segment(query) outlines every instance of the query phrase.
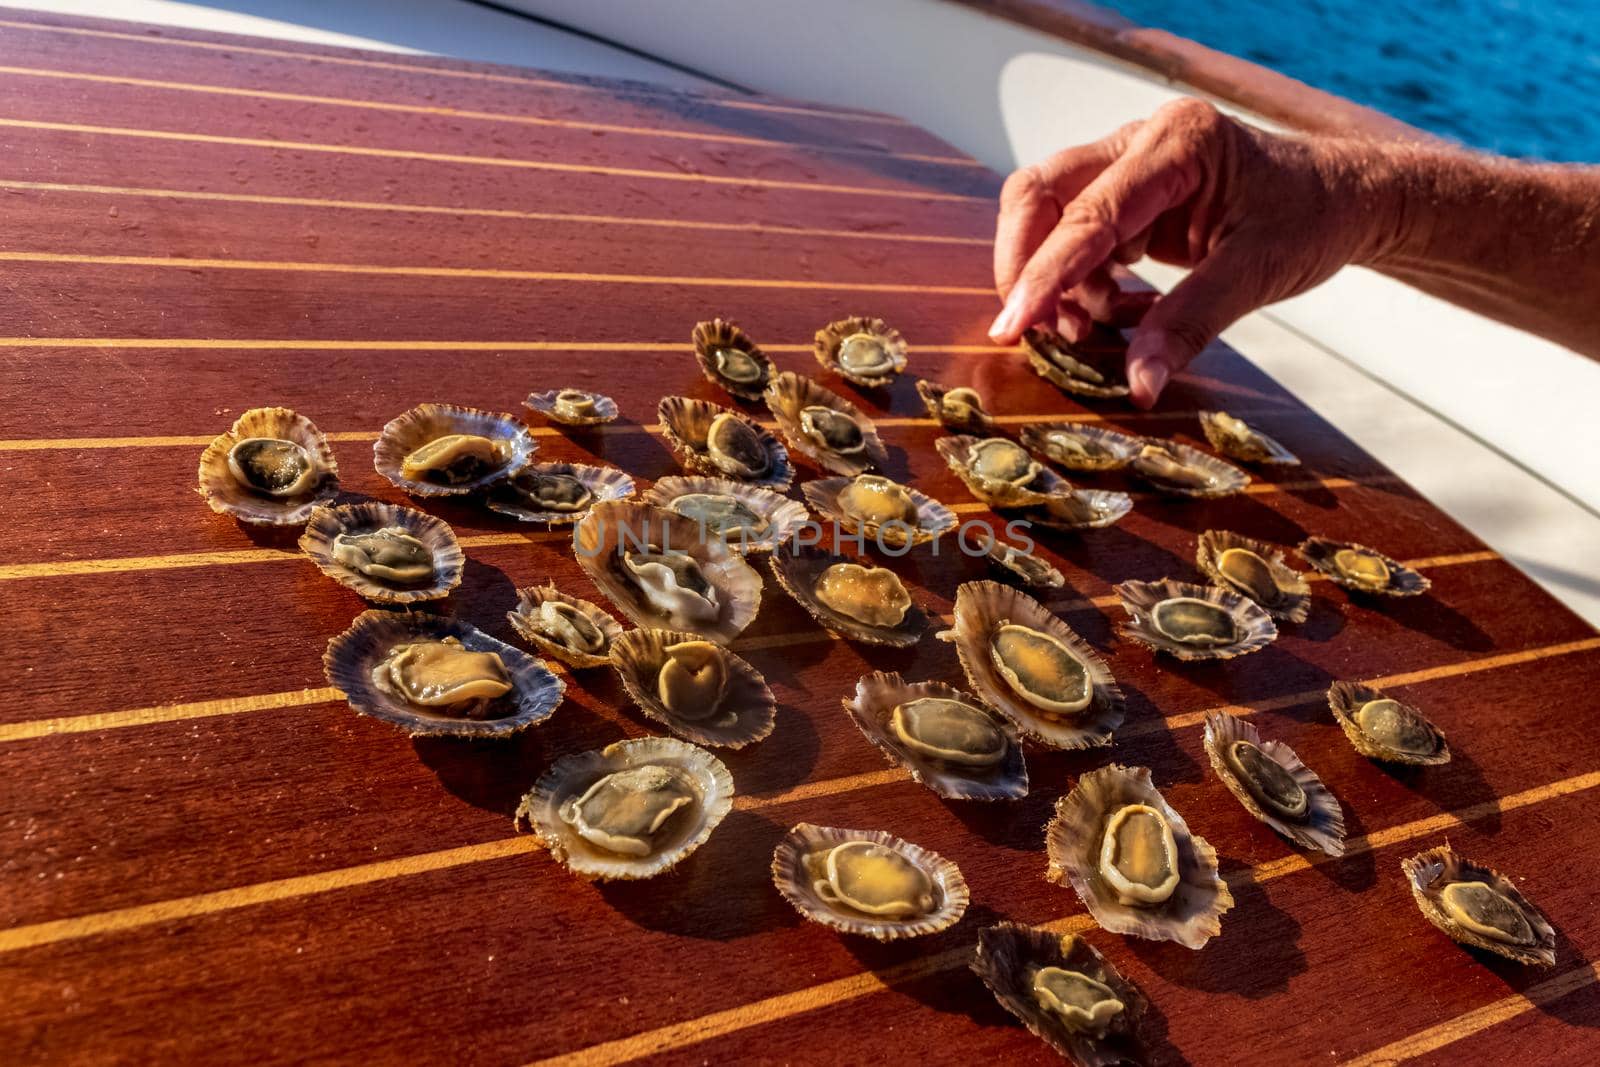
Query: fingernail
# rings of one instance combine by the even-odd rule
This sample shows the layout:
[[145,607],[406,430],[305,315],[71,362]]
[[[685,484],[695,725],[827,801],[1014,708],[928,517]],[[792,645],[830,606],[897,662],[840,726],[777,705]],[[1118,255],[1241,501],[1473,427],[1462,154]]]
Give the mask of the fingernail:
[[[1170,367],[1160,356],[1135,354],[1134,347],[1130,347],[1129,379],[1135,402],[1146,409],[1153,405],[1170,377]],[[1144,348],[1159,348],[1159,344],[1153,346],[1146,344]]]
[[998,343],[1008,343],[1021,335],[1020,311],[1024,296],[1022,287],[1015,287],[1001,312],[994,321],[988,331],[991,339]]

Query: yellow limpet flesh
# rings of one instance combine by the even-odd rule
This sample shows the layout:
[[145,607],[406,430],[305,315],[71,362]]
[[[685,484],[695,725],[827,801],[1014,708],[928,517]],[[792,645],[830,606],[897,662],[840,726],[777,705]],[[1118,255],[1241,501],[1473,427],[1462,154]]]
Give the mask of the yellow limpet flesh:
[[713,350],[713,361],[719,373],[729,380],[742,384],[757,382],[764,377],[765,371],[761,363],[742,350],[731,347],[720,347]]
[[813,591],[818,601],[835,612],[870,626],[891,627],[900,625],[911,605],[911,599],[897,575],[885,568],[867,567],[851,563],[837,563],[828,567],[818,578]]
[[977,443],[971,449],[969,467],[977,475],[984,480],[1021,486],[1031,481],[1039,474],[1039,466],[1023,448],[1011,441],[1003,438],[989,438]]
[[1105,447],[1084,436],[1063,430],[1055,430],[1048,433],[1045,439],[1048,445],[1056,451],[1084,457],[1096,457],[1105,455],[1109,452]]
[[437,475],[449,480],[459,468],[490,467],[501,463],[499,446],[489,438],[471,434],[450,434],[434,439],[414,450],[403,459],[401,473],[407,479],[418,480],[429,475]]
[[1355,549],[1345,548],[1337,551],[1333,557],[1333,564],[1342,576],[1354,584],[1367,589],[1383,589],[1391,583],[1391,572],[1386,563],[1375,555]]
[[295,442],[276,438],[248,438],[238,442],[228,451],[227,464],[230,472],[236,481],[253,491],[275,497],[293,496],[310,488],[318,473],[316,464],[307,450]]
[[1047,359],[1074,378],[1098,385],[1104,385],[1106,380],[1104,375],[1088,364],[1074,357],[1059,344],[1050,340],[1043,340],[1041,344]]
[[717,590],[705,578],[696,561],[688,555],[674,552],[659,553],[640,552],[624,554],[624,565],[652,608],[670,617],[709,623],[717,617],[719,610]]
[[724,655],[718,647],[706,641],[688,641],[669,646],[664,650],[667,657],[657,676],[657,692],[662,704],[671,712],[684,720],[697,721],[711,717],[718,709],[726,692],[728,673]]
[[1282,592],[1267,561],[1255,552],[1242,548],[1234,547],[1225,550],[1218,558],[1216,565],[1217,571],[1233,585],[1259,603],[1270,606],[1282,598]]
[[657,765],[646,765],[612,773],[598,780],[580,797],[569,800],[561,806],[559,815],[583,839],[605,851],[638,857],[649,855],[654,847],[653,837],[675,813],[695,803],[695,795],[680,770]]
[[498,653],[468,651],[456,637],[395,645],[373,671],[373,681],[382,689],[420,707],[446,709],[459,705],[488,701],[510,692],[513,686],[510,674]]
[[332,554],[336,562],[363,575],[396,584],[413,584],[431,579],[435,572],[433,553],[428,545],[401,527],[386,527],[379,530],[359,533],[340,533],[333,539]]
[[865,447],[865,436],[859,424],[852,417],[821,405],[807,407],[801,410],[799,417],[801,428],[806,434],[823,447],[840,454],[851,454],[862,451]]
[[1005,623],[995,629],[990,638],[991,659],[1012,690],[1034,707],[1060,714],[1070,714],[1083,710],[1093,701],[1094,689],[1087,665],[1061,641],[1049,634],[1016,624]]
[[1192,597],[1175,597],[1158,602],[1151,611],[1152,621],[1156,629],[1172,640],[1191,645],[1214,646],[1233,643],[1238,638],[1238,625],[1230,611],[1209,601]]
[[573,476],[564,474],[535,472],[517,477],[514,484],[531,499],[549,510],[566,512],[583,510],[589,506],[593,499],[593,493],[583,481]]
[[849,841],[836,846],[828,853],[825,865],[826,877],[813,882],[814,891],[827,903],[867,915],[896,919],[910,918],[930,913],[936,906],[935,889],[932,879],[920,866],[893,849],[868,841]]
[[1009,747],[1005,734],[986,713],[965,703],[947,698],[925,697],[898,705],[892,710],[888,726],[893,736],[909,749],[923,756],[949,763],[972,767],[990,767],[1002,761]]
[[1363,732],[1384,747],[1399,752],[1418,755],[1429,755],[1437,750],[1437,741],[1433,732],[1421,718],[1395,700],[1384,698],[1365,702],[1351,717]]
[[957,417],[968,418],[975,414],[984,414],[984,409],[980,395],[974,389],[967,387],[959,387],[948,390],[940,400],[941,409],[949,410]]
[[587,418],[598,415],[598,403],[593,395],[580,390],[563,389],[556,394],[553,406],[556,412],[569,417]]
[[1236,740],[1223,751],[1224,759],[1252,795],[1264,805],[1279,815],[1293,819],[1303,818],[1309,809],[1309,800],[1304,790],[1290,773],[1255,744],[1247,740]]
[[1535,936],[1523,910],[1509,898],[1483,881],[1451,882],[1439,892],[1441,907],[1449,917],[1464,928],[1484,938],[1508,944],[1533,944]]
[[736,415],[730,412],[724,412],[713,419],[707,432],[706,443],[712,462],[725,471],[740,477],[753,478],[766,474],[771,468],[771,456],[756,433]]
[[1144,804],[1130,804],[1119,809],[1108,819],[1102,839],[1098,868],[1101,875],[1123,905],[1143,905],[1163,903],[1172,896],[1179,882],[1176,839],[1167,819],[1159,810]]
[[542,633],[565,647],[591,654],[598,654],[605,648],[607,641],[604,632],[577,607],[560,601],[546,600],[541,603],[539,610],[538,628]]
[[838,493],[837,501],[841,510],[856,519],[881,525],[894,521],[916,527],[918,515],[917,506],[905,488],[887,478],[876,475],[864,474],[855,478]]
[[755,536],[765,533],[770,523],[737,498],[729,494],[693,493],[676,497],[667,504],[669,509],[700,524],[713,534],[725,538],[742,533]]
[[1158,445],[1151,444],[1143,447],[1136,460],[1141,472],[1162,481],[1181,487],[1202,489],[1215,486],[1215,478],[1210,473],[1185,463],[1170,452]]
[[843,339],[839,344],[836,357],[841,367],[853,373],[869,376],[883,373],[893,368],[894,361],[882,339],[872,333],[858,332]]
[[1032,989],[1035,1000],[1043,1008],[1052,1013],[1071,1031],[1102,1033],[1125,1006],[1110,987],[1080,972],[1052,966],[1041,967],[1033,976]]

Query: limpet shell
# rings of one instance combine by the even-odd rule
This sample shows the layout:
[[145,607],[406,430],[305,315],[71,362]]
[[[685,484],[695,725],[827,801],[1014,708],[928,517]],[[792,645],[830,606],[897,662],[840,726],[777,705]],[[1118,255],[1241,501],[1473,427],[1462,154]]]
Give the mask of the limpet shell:
[[[1427,919],[1457,943],[1493,953],[1529,965],[1552,966],[1555,962],[1556,932],[1542,913],[1523,895],[1509,878],[1493,868],[1477,864],[1458,855],[1448,843],[1402,861],[1402,867],[1419,908]],[[1526,937],[1514,940],[1500,940],[1471,929],[1456,918],[1442,895],[1451,884],[1480,883],[1517,908],[1527,928]]]
[[[864,567],[881,569],[869,558],[849,558],[830,554],[810,545],[781,547],[772,554],[770,567],[780,586],[825,629],[843,639],[896,647],[906,647],[919,642],[927,626],[927,616],[913,596],[902,620],[894,626],[872,625],[843,614],[821,602],[814,591],[816,582],[827,569],[835,564],[854,564]],[[901,582],[909,597],[912,591]]]
[[[517,607],[507,613],[507,619],[518,635],[542,651],[574,668],[588,668],[611,663],[611,649],[616,640],[624,631],[623,626],[611,615],[592,602],[563,593],[553,584],[519,589]],[[563,604],[576,610],[600,631],[605,645],[600,652],[592,653],[571,647],[545,633],[538,624],[541,606],[547,602]]]
[[[1271,616],[1253,601],[1227,589],[1179,582],[1168,579],[1160,582],[1127,581],[1113,587],[1130,619],[1119,627],[1119,635],[1143,645],[1155,652],[1165,653],[1185,661],[1230,659],[1263,648],[1277,638],[1278,630]],[[1228,613],[1234,622],[1234,639],[1215,644],[1186,643],[1173,638],[1159,625],[1157,608],[1171,600],[1202,601]]]
[[840,500],[841,493],[860,479],[872,479],[878,476],[868,474],[855,478],[837,477],[808,481],[800,486],[808,504],[825,519],[833,521],[849,532],[858,533],[881,546],[903,547],[909,544],[924,544],[950,532],[957,524],[956,516],[944,505],[910,486],[895,484],[906,493],[916,510],[915,524],[894,519],[886,523],[861,519],[847,511]]
[[993,507],[1016,508],[1044,504],[1051,496],[1064,494],[1072,490],[1072,485],[1049,468],[1032,461],[1036,469],[1028,480],[1018,483],[988,478],[973,469],[974,458],[985,447],[991,447],[988,442],[1001,441],[1020,449],[1016,443],[1007,438],[991,438],[981,439],[967,435],[950,435],[936,440],[935,446],[939,454],[975,496]]
[[[1037,374],[1064,391],[1100,398],[1126,396],[1131,392],[1126,380],[1124,345],[1116,344],[1096,345],[1074,344],[1067,341],[1054,330],[1035,326],[1024,332],[1021,343],[1030,365]],[[1071,364],[1087,368],[1087,372],[1076,369]]]
[[[1037,456],[1068,469],[1080,471],[1097,471],[1121,469],[1127,466],[1143,447],[1146,439],[1105,427],[1068,422],[1053,423],[1032,423],[1019,428],[1018,439],[1022,445]],[[1081,447],[1076,450],[1065,445],[1062,438],[1078,443]]]
[[[215,438],[200,455],[197,491],[214,512],[231,515],[239,522],[254,525],[298,525],[306,522],[318,504],[337,496],[339,485],[337,464],[329,441],[311,420],[285,407],[253,408],[242,413],[228,430]],[[303,489],[288,496],[274,496],[247,486],[235,474],[229,460],[234,448],[242,442],[254,439],[285,440],[297,445],[309,462]]]
[[1395,700],[1398,713],[1413,729],[1431,742],[1429,751],[1402,749],[1390,746],[1367,732],[1358,717],[1362,708],[1375,701],[1393,700],[1375,688],[1361,683],[1338,681],[1331,686],[1327,695],[1331,711],[1353,747],[1361,754],[1375,760],[1416,765],[1437,765],[1449,762],[1451,756],[1445,736],[1431,720],[1414,706]]
[[[956,864],[938,854],[883,831],[852,830],[799,823],[778,842],[772,861],[773,882],[781,894],[803,917],[842,932],[886,941],[937,933],[957,923],[965,912],[971,894]],[[887,849],[923,872],[931,884],[932,909],[923,914],[906,917],[867,914],[824,899],[815,884],[827,881],[826,859],[835,847],[855,842]]]
[[721,646],[711,646],[720,660],[726,679],[720,701],[712,714],[700,719],[688,720],[668,707],[658,691],[658,681],[672,646],[704,640],[689,632],[653,629],[639,629],[620,634],[613,643],[612,662],[624,686],[646,716],[666,726],[673,733],[695,744],[740,748],[766,738],[774,728],[776,700],[760,672],[741,657]]
[[[604,748],[561,757],[539,778],[516,812],[517,826],[527,825],[553,857],[578,876],[593,881],[645,879],[669,871],[704,843],[731,809],[735,790],[732,776],[722,762],[703,748],[670,737],[649,737],[616,742]],[[693,805],[675,814],[656,832],[662,836],[648,855],[636,857],[601,848],[580,835],[562,816],[562,806],[585,795],[596,783],[610,775],[647,766],[659,766],[675,772],[693,795]]]
[[[1221,931],[1220,917],[1235,904],[1231,891],[1219,875],[1216,852],[1205,839],[1191,832],[1182,817],[1152,784],[1150,769],[1112,764],[1082,775],[1070,793],[1057,801],[1055,815],[1047,827],[1048,877],[1057,884],[1070,884],[1097,923],[1110,932],[1159,940],[1170,940],[1197,950]],[[1144,806],[1158,813],[1172,833],[1178,883],[1166,900],[1151,905],[1125,904],[1099,870],[1103,841],[1111,817],[1128,805]]]
[[[1119,1067],[1123,1064],[1145,1062],[1136,1038],[1138,1025],[1149,1004],[1141,992],[1083,938],[1008,922],[981,930],[971,968],[1004,1008],[1022,1022],[1028,1030],[1079,1067]],[[1042,1009],[1033,991],[1034,974],[1046,966],[1072,971],[1108,987],[1124,1007],[1098,1035],[1091,1031],[1069,1028],[1057,1013]]]
[[[772,362],[745,332],[733,321],[717,318],[697,323],[692,334],[692,342],[697,360],[706,378],[733,396],[749,401],[761,400],[773,371]],[[719,352],[730,350],[749,362],[759,374],[745,381],[732,377],[724,370]]]
[[[518,472],[530,462],[538,446],[521,422],[510,415],[447,404],[425,403],[408,410],[387,423],[373,447],[375,469],[394,485],[414,496],[433,497],[466,495],[505,479]],[[432,441],[455,434],[483,437],[495,442],[500,450],[501,462],[464,481],[448,484],[409,478],[403,471],[404,462],[413,452]]]
[[[562,525],[577,522],[594,504],[609,500],[627,499],[635,492],[635,483],[630,475],[614,467],[558,462],[531,464],[511,477],[491,488],[484,502],[490,510],[528,522]],[[540,476],[561,476],[576,479],[590,492],[590,501],[579,510],[556,510],[542,504],[529,491],[534,480]]]
[[[1423,594],[1431,588],[1431,580],[1409,567],[1376,550],[1354,542],[1343,542],[1315,536],[1307,539],[1299,545],[1297,551],[1304,560],[1330,580],[1354,592],[1397,597],[1409,597]],[[1381,561],[1388,573],[1388,584],[1377,587],[1351,579],[1339,565],[1337,557],[1341,551],[1349,551]]]
[[[1323,852],[1335,858],[1344,854],[1345,822],[1340,804],[1320,779],[1287,744],[1274,740],[1264,742],[1253,725],[1234,716],[1214,713],[1206,717],[1204,743],[1211,765],[1228,789],[1253,816],[1302,847]],[[1263,802],[1249,786],[1227,755],[1229,748],[1239,742],[1247,742],[1288,775],[1303,794],[1306,809],[1297,817],[1288,815]]]
[[[870,388],[886,385],[906,368],[908,346],[901,334],[878,317],[852,316],[831,323],[817,332],[814,339],[814,352],[819,364],[859,386]],[[878,362],[869,366],[870,359]]]
[[1225,455],[1244,462],[1272,465],[1297,466],[1301,462],[1294,454],[1274,439],[1247,423],[1221,411],[1200,411],[1199,418],[1203,432],[1212,446]]
[[[619,408],[612,398],[603,394],[579,389],[554,389],[532,393],[523,401],[525,407],[555,422],[577,427],[598,425],[614,421],[619,416]],[[564,394],[581,396],[594,406],[593,413],[582,413],[573,411],[560,402]]]
[[[1305,621],[1310,612],[1311,590],[1304,576],[1286,563],[1281,548],[1225,530],[1207,530],[1198,537],[1196,549],[1196,565],[1213,583],[1252,599],[1274,618],[1297,624]],[[1225,554],[1236,550],[1251,554],[1262,561],[1276,591],[1276,596],[1263,596],[1235,571],[1224,570]],[[1233,557],[1226,561],[1232,569],[1238,557]]]
[[[775,376],[769,384],[764,399],[775,420],[780,434],[791,449],[807,457],[824,470],[840,475],[853,476],[874,468],[882,468],[887,461],[887,454],[871,419],[852,403],[809,378],[790,372],[784,372]],[[822,408],[850,419],[860,432],[862,440],[860,451],[841,452],[828,447],[811,436],[804,427],[803,414],[808,408]]]
[[916,381],[916,389],[931,417],[948,431],[984,437],[995,435],[997,431],[994,419],[984,408],[981,396],[972,387],[952,387],[926,379]]
[[[466,559],[450,526],[445,521],[417,510],[380,502],[317,507],[312,513],[298,544],[324,574],[369,600],[381,603],[406,604],[443,598],[460,583]],[[336,540],[340,535],[372,533],[391,528],[399,529],[425,544],[432,552],[433,578],[425,584],[391,583],[346,565],[336,557]]]
[[[323,657],[324,671],[330,684],[341,691],[355,712],[396,725],[412,736],[449,736],[473,738],[506,737],[548,719],[562,699],[566,684],[548,669],[542,661],[459,620],[428,614],[369,610],[356,617],[349,629],[331,639]],[[506,710],[501,717],[477,719],[454,717],[411,704],[376,687],[372,673],[396,645],[455,637],[468,651],[497,654],[513,680],[513,691],[498,699]]]
[[1065,575],[1052,564],[1030,551],[1025,551],[1021,547],[995,539],[986,553],[987,560],[1004,577],[1016,580],[1026,585],[1041,588],[1063,588],[1066,583]]
[[693,631],[706,640],[727,645],[753,621],[759,609],[763,583],[761,575],[720,540],[702,540],[698,523],[671,512],[628,501],[611,501],[595,506],[574,528],[574,551],[580,566],[603,594],[639,627],[656,629],[672,622],[668,616],[651,605],[624,565],[624,552],[639,552],[641,544],[657,551],[681,552],[693,559],[705,580],[717,590],[716,616],[701,623],[672,625],[667,628]]
[[[1169,494],[1197,498],[1220,498],[1242,492],[1251,481],[1249,474],[1219,458],[1187,445],[1171,440],[1147,439],[1140,453],[1131,459],[1128,465],[1130,471],[1158,491]],[[1163,475],[1158,462],[1176,461],[1184,467],[1198,471],[1209,479],[1209,484],[1193,485],[1172,481]],[[1165,454],[1166,460],[1160,460],[1159,454]]]
[[[668,440],[683,466],[689,471],[779,490],[787,488],[795,475],[785,447],[765,428],[740,412],[705,401],[678,396],[667,396],[658,404],[658,415]],[[708,441],[714,422],[725,417],[738,422],[753,435],[753,440],[765,454],[765,469],[758,474],[744,476],[732,467],[720,464]]]
[[[862,733],[891,763],[905,767],[913,779],[946,799],[991,800],[1018,799],[1028,794],[1028,776],[1023,750],[1014,725],[985,706],[979,699],[938,681],[907,683],[899,673],[875,672],[859,679],[853,697],[842,699],[843,706]],[[965,765],[920,752],[906,744],[891,725],[896,707],[925,699],[956,701],[986,716],[1005,741],[1004,756],[989,766]]]
[[[1054,748],[1073,749],[1107,745],[1126,714],[1124,696],[1108,666],[1085,640],[1037,600],[1022,591],[984,580],[965,583],[957,589],[952,628],[935,635],[941,640],[954,643],[969,686],[981,699],[1011,721],[1024,735]],[[1022,626],[1056,639],[1081,665],[1092,688],[1089,703],[1077,712],[1056,712],[1036,706],[1022,697],[997,667],[990,646],[996,631],[1006,625]]]
[[997,508],[1006,518],[1024,521],[1031,524],[1064,531],[1078,531],[1108,527],[1122,520],[1133,510],[1134,502],[1129,494],[1113,490],[1075,489],[1062,493],[1053,494],[1040,504],[1019,508]]
[[[805,505],[772,490],[726,479],[701,476],[668,476],[657,480],[640,498],[645,504],[682,514],[673,504],[682,497],[703,495],[732,497],[766,522],[767,526],[759,535],[746,532],[731,532],[723,538],[732,550],[742,554],[767,552],[791,538],[811,518]],[[699,521],[692,516],[683,515],[693,521]]]

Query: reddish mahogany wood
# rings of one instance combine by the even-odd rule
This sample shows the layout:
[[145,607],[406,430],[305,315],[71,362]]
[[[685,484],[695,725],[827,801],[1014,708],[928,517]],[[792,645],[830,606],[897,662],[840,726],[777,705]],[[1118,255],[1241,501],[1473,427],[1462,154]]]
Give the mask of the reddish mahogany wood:
[[[1074,776],[1111,760],[1147,766],[1239,883],[1223,936],[1200,953],[1089,933],[1156,1005],[1146,1042],[1154,1061],[1279,1062],[1352,1056],[1462,1016],[1546,976],[1470,958],[1420,920],[1397,868],[1443,835],[1404,829],[1442,812],[1473,812],[1450,840],[1516,875],[1563,933],[1558,972],[1600,951],[1585,853],[1592,790],[1495,811],[1494,801],[1600,770],[1584,709],[1600,677],[1591,631],[1497,557],[1438,564],[1430,597],[1371,604],[1319,582],[1311,619],[1262,652],[1225,666],[1173,667],[1114,637],[1121,610],[1081,604],[1128,577],[1190,576],[1195,532],[1222,526],[1291,545],[1310,532],[1369,541],[1402,558],[1463,556],[1483,546],[1237,355],[1218,346],[1170,389],[1155,417],[1060,396],[1012,354],[936,350],[987,344],[987,256],[982,246],[373,210],[386,203],[983,238],[991,203],[729,186],[0,127],[0,210],[10,251],[59,256],[137,256],[807,281],[838,284],[823,290],[15,261],[7,264],[6,337],[154,339],[154,347],[12,344],[0,349],[0,459],[8,492],[0,565],[37,565],[0,580],[9,651],[1,665],[0,756],[0,1044],[11,1060],[53,1062],[336,1060],[514,1063],[590,1049],[872,971],[894,988],[792,1014],[765,1010],[704,1041],[663,1033],[622,1049],[668,1062],[1053,1061],[958,964],[979,927],[1000,918],[1046,923],[1080,911],[1074,894],[1044,881],[1041,827]],[[645,432],[664,393],[720,399],[687,355],[693,320],[716,312],[740,318],[788,370],[818,372],[805,346],[826,319],[857,310],[885,314],[913,340],[913,375],[978,386],[998,411],[1051,418],[1095,414],[1130,431],[1198,439],[1193,411],[1226,405],[1288,443],[1306,466],[1258,476],[1287,488],[1208,503],[1144,498],[1120,527],[1082,537],[1037,535],[1071,587],[1045,598],[1106,655],[1129,695],[1128,723],[1110,751],[1029,753],[1034,792],[1013,806],[950,805],[886,768],[837,706],[858,675],[879,668],[961,682],[953,650],[937,641],[894,652],[829,641],[770,581],[748,653],[781,703],[774,736],[726,758],[744,799],[707,845],[674,875],[641,885],[590,887],[539,854],[494,855],[520,794],[558,755],[649,732],[609,671],[569,673],[568,701],[548,724],[502,745],[415,741],[320,697],[322,648],[363,606],[301,560],[53,574],[87,560],[294,546],[209,513],[191,491],[199,446],[137,439],[210,437],[251,404],[289,403],[337,434],[371,433],[410,404],[434,398],[517,412],[527,391],[568,383],[603,387],[622,403],[621,431],[539,437],[542,458],[601,458],[646,481],[677,470],[661,438]],[[4,118],[411,148],[942,193],[992,191],[993,175],[884,153],[949,154],[937,139],[895,120],[748,108],[724,93],[695,96],[467,65],[182,33],[226,50],[152,42],[141,27],[3,13],[0,17],[127,37],[0,28],[1,64],[775,139],[798,147],[707,145],[660,139],[0,74]],[[956,859],[973,888],[975,905],[956,929],[916,944],[859,945],[802,922],[771,889],[766,868],[774,841],[800,820],[890,829]],[[1352,834],[1403,832],[1381,848],[1254,885],[1245,872],[1291,853],[1213,780],[1192,712],[1260,702],[1259,729],[1294,745],[1343,801]],[[1450,735],[1455,761],[1423,773],[1389,773],[1352,752],[1320,696],[1331,679],[1433,672],[1394,691],[1431,709]],[[462,505],[428,505],[464,535],[530,533],[526,542],[472,547],[464,586],[441,607],[504,637],[515,587],[545,580],[591,594],[564,541]],[[43,924],[460,848],[484,850],[443,869],[171,918],[113,932]],[[1600,1005],[1592,986],[1451,1047],[1457,1055],[1577,1062],[1593,1055]],[[285,706],[7,741],[4,731],[47,720],[307,690]],[[889,472],[954,505],[971,499],[934,453],[930,424],[888,423]],[[923,550],[891,563],[936,613],[982,565]],[[365,209],[17,188],[39,182],[364,202]],[[347,494],[406,501],[371,469],[367,439],[336,442]],[[910,377],[878,395],[827,381],[880,419],[923,417]],[[394,350],[384,340],[554,344],[541,350]],[[205,345],[239,340],[369,342],[356,350]],[[907,983],[905,967],[949,949],[955,965]],[[973,294],[862,292],[869,284],[971,287]],[[597,353],[597,342],[671,346]]]

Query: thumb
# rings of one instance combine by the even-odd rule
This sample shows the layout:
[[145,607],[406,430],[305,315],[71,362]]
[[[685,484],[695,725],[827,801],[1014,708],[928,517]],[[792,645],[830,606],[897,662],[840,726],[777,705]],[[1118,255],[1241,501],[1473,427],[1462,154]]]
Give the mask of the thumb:
[[1271,301],[1263,280],[1267,275],[1258,253],[1247,253],[1225,241],[1196,265],[1172,290],[1158,299],[1141,320],[1127,351],[1127,373],[1135,404],[1144,409],[1152,406],[1171,376],[1185,367],[1225,328],[1244,315]]

